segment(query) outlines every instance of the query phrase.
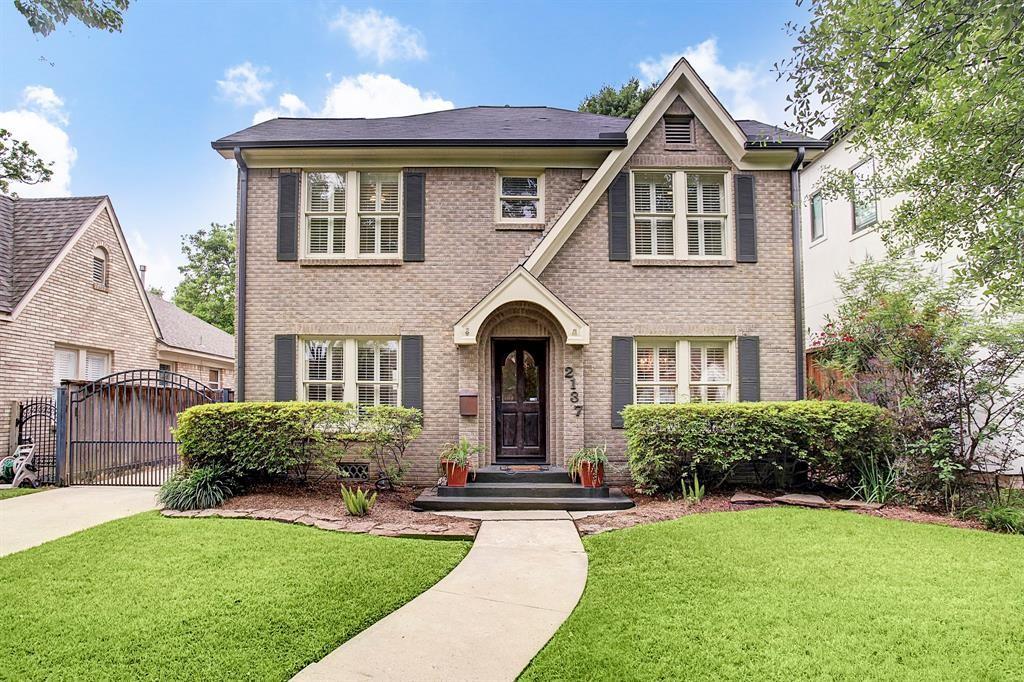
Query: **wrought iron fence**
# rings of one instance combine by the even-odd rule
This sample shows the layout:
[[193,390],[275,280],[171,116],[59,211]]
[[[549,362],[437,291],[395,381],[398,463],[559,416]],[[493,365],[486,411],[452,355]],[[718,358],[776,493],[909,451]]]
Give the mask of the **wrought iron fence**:
[[44,484],[54,484],[58,482],[56,448],[56,407],[53,395],[32,397],[20,403],[15,424],[18,445],[29,444],[34,445],[34,464],[39,474],[38,481]]

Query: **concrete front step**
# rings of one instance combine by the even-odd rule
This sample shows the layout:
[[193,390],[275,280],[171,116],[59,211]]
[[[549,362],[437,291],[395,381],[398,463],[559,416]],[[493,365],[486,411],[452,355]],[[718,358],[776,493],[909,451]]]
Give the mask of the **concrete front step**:
[[493,465],[480,468],[470,475],[470,481],[476,483],[572,483],[567,471],[564,467],[550,466],[536,466]]
[[634,506],[633,502],[617,488],[611,488],[607,497],[533,497],[518,495],[498,496],[441,496],[436,488],[424,491],[412,504],[415,509],[427,511],[462,510],[545,510],[594,511],[628,509]]
[[586,488],[577,483],[554,483],[508,482],[497,483],[485,482],[470,482],[464,487],[438,486],[438,496],[443,497],[524,497],[547,498],[606,498],[610,495],[607,485],[597,488]]

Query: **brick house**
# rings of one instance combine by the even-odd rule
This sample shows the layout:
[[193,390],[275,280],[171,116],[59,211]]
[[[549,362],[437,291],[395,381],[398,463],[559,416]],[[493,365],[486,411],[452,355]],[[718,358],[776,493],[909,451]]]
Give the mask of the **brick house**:
[[734,120],[685,60],[680,61],[634,120],[542,107],[476,107],[386,119],[273,119],[219,139],[212,147],[239,166],[239,222],[238,397],[245,400],[343,400],[367,404],[401,404],[423,408],[424,434],[410,449],[413,482],[436,481],[436,456],[443,443],[464,437],[486,447],[483,464],[522,463],[561,464],[583,445],[607,444],[611,460],[622,462],[626,451],[620,412],[626,404],[710,400],[784,400],[802,395],[802,350],[799,292],[795,169],[825,143],[759,122]]
[[204,382],[211,380],[210,370],[217,369],[222,386],[233,386],[233,337],[164,302],[162,306],[148,298],[108,196],[31,199],[0,196],[0,442],[5,447],[15,439],[13,424],[20,401],[50,394],[61,380],[94,380],[121,370],[175,368]]

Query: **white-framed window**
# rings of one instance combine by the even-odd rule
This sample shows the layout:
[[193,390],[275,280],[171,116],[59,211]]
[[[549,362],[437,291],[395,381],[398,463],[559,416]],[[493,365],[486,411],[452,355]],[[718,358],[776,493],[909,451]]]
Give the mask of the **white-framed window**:
[[671,338],[639,339],[635,343],[635,360],[634,403],[639,404],[666,404],[684,402],[725,402],[735,400],[735,375],[734,342],[730,339]]
[[[632,173],[633,255],[638,258],[704,259],[719,259],[730,257],[728,175],[725,171],[637,170]],[[686,188],[685,202],[677,201],[679,187]]]
[[58,347],[54,348],[54,362],[53,379],[55,385],[59,385],[62,380],[93,381],[105,377],[111,373],[111,354],[106,351],[69,347]]
[[356,403],[361,408],[377,405],[399,406],[400,402],[399,340],[394,338],[304,338],[301,346],[303,371],[302,382],[302,399],[313,401],[342,401]]
[[873,178],[875,171],[873,159],[867,159],[853,168],[854,190],[852,201],[853,213],[853,232],[859,232],[875,224],[878,219],[878,211],[877,198],[872,187]]
[[543,181],[543,173],[510,172],[508,173],[499,173],[497,188],[497,218],[499,222],[516,222],[539,223],[544,222]]
[[304,173],[303,226],[303,256],[310,258],[398,257],[401,251],[401,171],[344,171],[312,170]]
[[218,389],[222,388],[222,370],[215,368],[210,368],[208,371],[208,375],[207,386],[213,389]]
[[91,268],[92,281],[95,286],[102,288],[107,288],[109,281],[108,264],[109,260],[107,251],[103,246],[98,246],[94,248],[92,256],[92,270]]
[[810,203],[810,211],[811,241],[815,241],[824,237],[823,210],[823,198],[821,192],[816,192],[811,196]]

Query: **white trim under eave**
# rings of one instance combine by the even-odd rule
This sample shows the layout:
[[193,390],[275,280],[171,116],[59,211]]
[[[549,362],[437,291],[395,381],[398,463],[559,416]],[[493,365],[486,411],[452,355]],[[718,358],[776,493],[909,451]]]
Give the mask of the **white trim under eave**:
[[484,323],[493,312],[509,303],[526,302],[535,304],[549,312],[564,329],[567,345],[587,345],[590,341],[590,327],[586,322],[530,273],[521,266],[515,269],[465,314],[454,326],[454,340],[457,345],[472,345],[478,343],[479,332]]

